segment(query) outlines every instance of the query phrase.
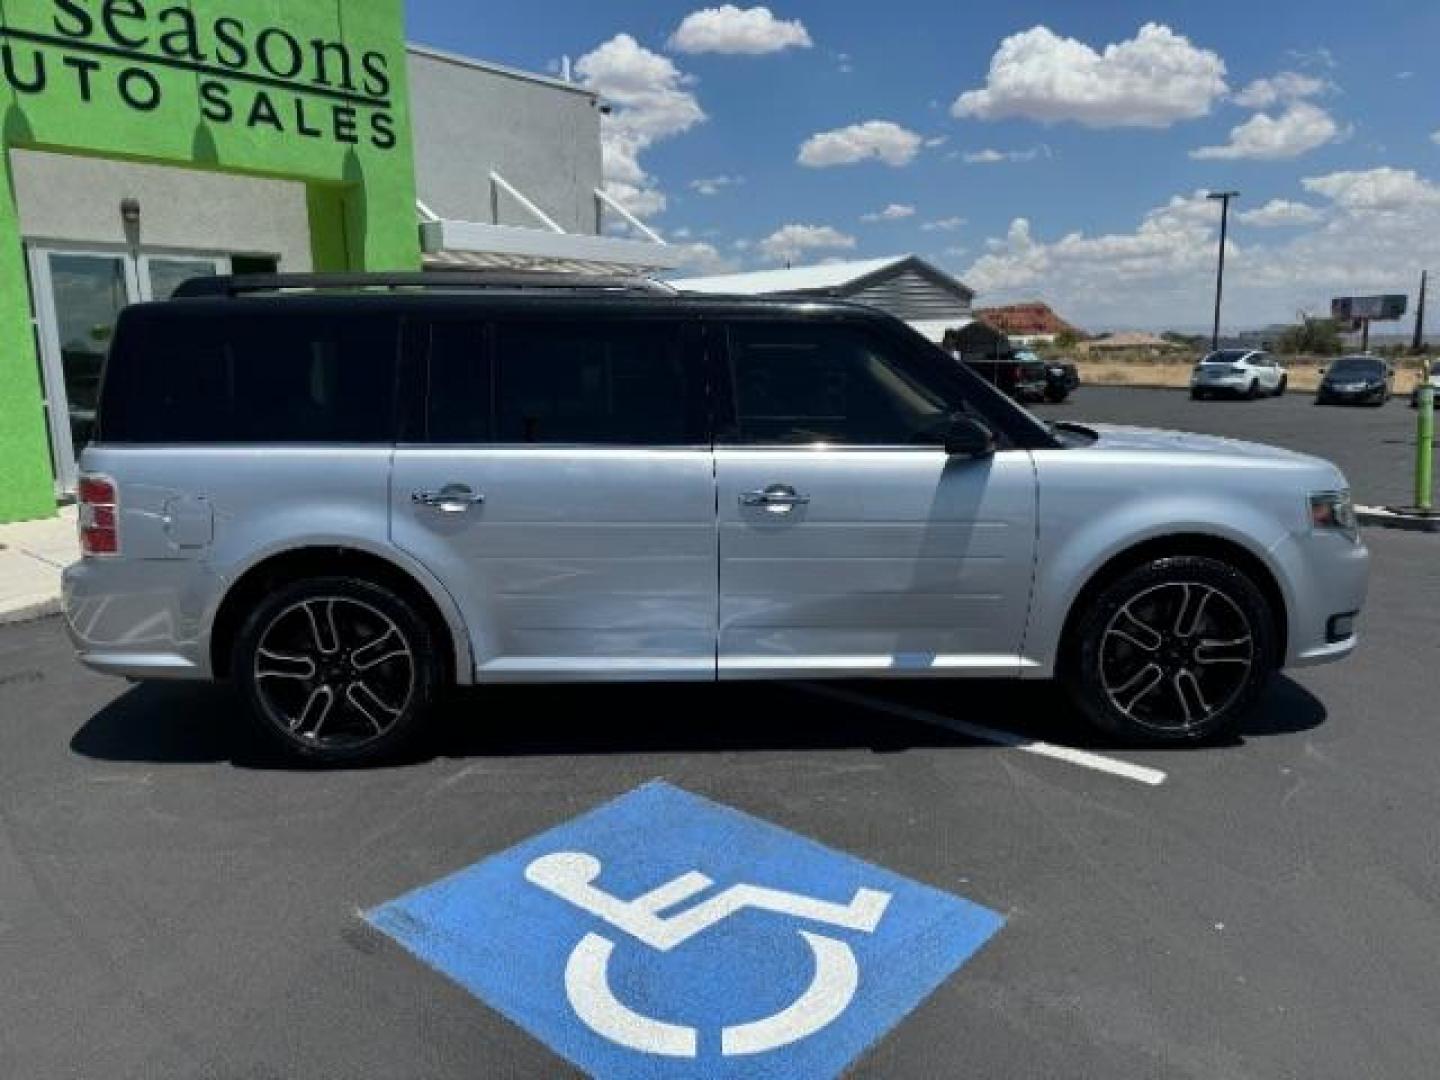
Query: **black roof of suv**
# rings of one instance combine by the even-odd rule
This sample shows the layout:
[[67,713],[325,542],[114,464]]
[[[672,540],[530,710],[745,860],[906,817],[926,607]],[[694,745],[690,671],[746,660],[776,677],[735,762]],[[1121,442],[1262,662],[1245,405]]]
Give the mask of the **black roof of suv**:
[[[640,276],[576,274],[545,271],[444,271],[432,272],[234,275],[193,278],[181,285],[170,301],[137,305],[123,316],[116,337],[128,337],[129,325],[164,316],[165,310],[233,312],[237,303],[253,310],[278,304],[362,311],[393,310],[397,303],[412,310],[477,305],[498,314],[553,317],[559,308],[569,315],[632,318],[685,315],[725,319],[842,320],[869,324],[954,362],[953,358],[899,319],[875,307],[853,301],[801,295],[735,296],[684,292],[662,282]],[[992,426],[1016,445],[1033,447],[1058,445],[1045,425],[1012,403],[986,380],[958,363],[958,374],[967,384],[967,398],[974,401]]]

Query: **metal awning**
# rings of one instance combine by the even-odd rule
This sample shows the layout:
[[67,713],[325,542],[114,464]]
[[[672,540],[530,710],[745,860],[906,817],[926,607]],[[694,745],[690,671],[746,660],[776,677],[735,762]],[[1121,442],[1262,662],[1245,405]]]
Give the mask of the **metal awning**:
[[[528,198],[496,172],[489,173],[492,223],[443,219],[422,202],[417,202],[424,262],[427,269],[457,269],[494,268],[599,273],[631,273],[678,269],[683,254],[603,191],[595,190],[597,224],[608,207],[645,239],[567,232]],[[498,224],[500,194],[508,195],[542,227],[532,228]]]

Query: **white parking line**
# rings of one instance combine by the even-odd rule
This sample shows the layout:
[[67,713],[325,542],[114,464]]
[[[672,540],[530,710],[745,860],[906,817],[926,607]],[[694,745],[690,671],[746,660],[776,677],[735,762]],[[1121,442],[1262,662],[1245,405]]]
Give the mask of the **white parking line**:
[[1152,786],[1163,784],[1168,777],[1165,772],[1078,749],[1049,743],[864,694],[817,684],[790,683],[794,689],[813,695],[883,712],[906,719],[945,729],[994,744],[1069,763]]

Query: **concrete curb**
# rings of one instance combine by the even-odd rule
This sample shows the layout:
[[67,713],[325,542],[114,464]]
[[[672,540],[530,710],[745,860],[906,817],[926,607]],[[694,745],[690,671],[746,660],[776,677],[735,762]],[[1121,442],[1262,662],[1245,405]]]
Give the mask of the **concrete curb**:
[[1088,388],[1109,390],[1122,389],[1185,392],[1189,391],[1188,385],[1180,386],[1158,383],[1116,383],[1086,382],[1072,392],[1072,397]]
[[1402,513],[1381,507],[1360,506],[1356,508],[1356,518],[1362,526],[1377,527],[1424,533],[1440,533],[1440,516]]
[[0,610],[0,626],[13,625],[34,621],[59,614],[62,610],[60,597],[56,597],[22,601],[14,606]]

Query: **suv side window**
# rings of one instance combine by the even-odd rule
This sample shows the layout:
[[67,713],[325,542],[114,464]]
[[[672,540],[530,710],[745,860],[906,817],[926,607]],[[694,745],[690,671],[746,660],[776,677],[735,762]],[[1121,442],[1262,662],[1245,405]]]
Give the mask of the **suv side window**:
[[122,319],[106,370],[101,408],[101,439],[113,443],[184,444],[389,443],[394,439],[395,368],[398,354],[398,319],[385,314],[321,308],[286,299],[251,306],[236,300],[219,306],[180,304],[133,309]]
[[952,390],[905,357],[902,350],[866,328],[838,323],[741,323],[731,325],[729,366],[735,413],[735,428],[730,441],[750,445],[790,445],[818,443],[882,446],[937,443],[946,418],[961,406]]
[[421,326],[420,346],[423,357],[422,377],[426,402],[423,441],[440,444],[485,444],[493,441],[493,366],[486,324],[477,321],[437,319]]
[[683,324],[673,321],[591,320],[573,321],[497,321],[494,325],[495,442],[518,444],[582,444],[652,446],[688,446],[709,443],[704,365],[686,355]]

